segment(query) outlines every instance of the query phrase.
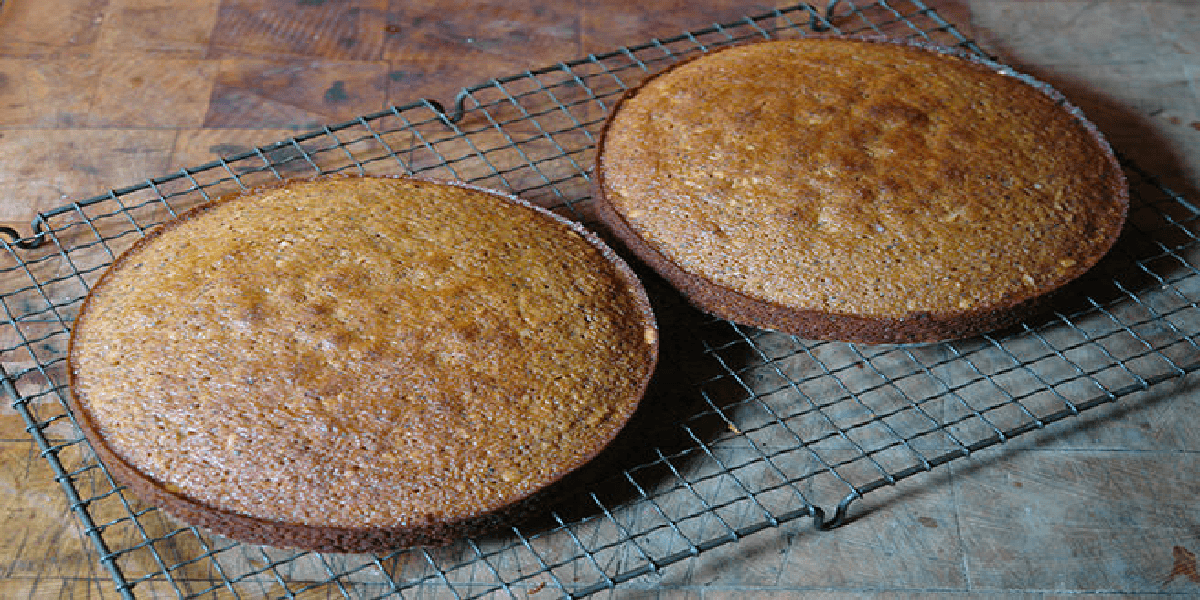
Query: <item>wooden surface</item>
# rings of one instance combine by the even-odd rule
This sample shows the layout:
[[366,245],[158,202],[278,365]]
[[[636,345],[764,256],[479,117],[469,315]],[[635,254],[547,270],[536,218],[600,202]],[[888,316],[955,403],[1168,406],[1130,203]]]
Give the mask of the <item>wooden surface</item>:
[[[405,2],[396,0],[5,0],[0,8],[0,221],[24,232],[36,212],[373,111],[425,97],[448,102],[465,85],[764,11],[772,4],[648,0],[612,2],[484,1]],[[1200,552],[1200,398],[1194,379],[1160,388],[1153,400],[1102,408],[1044,435],[1032,435],[869,497],[863,517],[832,533],[814,535],[804,520],[719,548],[651,580],[641,580],[608,595],[615,597],[732,599],[877,597],[1052,598],[1200,595],[1195,555]],[[1000,58],[1059,87],[1097,121],[1119,150],[1194,199],[1200,186],[1200,5],[1189,0],[1079,2],[1073,1],[955,0],[929,3]],[[105,598],[116,597],[50,472],[5,399],[0,422],[0,598]]]

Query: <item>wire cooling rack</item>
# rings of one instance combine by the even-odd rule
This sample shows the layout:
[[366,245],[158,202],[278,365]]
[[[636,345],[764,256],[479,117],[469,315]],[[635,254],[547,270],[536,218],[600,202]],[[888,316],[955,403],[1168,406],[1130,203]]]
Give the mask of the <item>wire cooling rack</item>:
[[52,468],[95,551],[122,596],[210,598],[469,598],[540,593],[583,598],[772,526],[807,516],[821,529],[839,525],[863,495],[1200,367],[1198,208],[1127,163],[1134,198],[1127,231],[1112,253],[1048,318],[1001,333],[956,343],[922,346],[873,346],[813,342],[705,317],[647,273],[663,332],[662,368],[642,410],[610,451],[569,480],[569,493],[532,521],[490,537],[467,539],[446,548],[405,550],[386,555],[322,555],[240,544],[178,524],[117,486],[79,433],[66,406],[65,353],[71,322],[87,289],[121,250],[189,206],[244,187],[314,173],[421,174],[511,191],[571,218],[592,224],[589,172],[596,132],[614,98],[653,70],[710,48],[755,38],[801,36],[817,31],[905,38],[983,52],[920,2],[836,3],[816,8],[804,4],[467,88],[448,109],[431,100],[391,109],[42,213],[33,221],[33,234],[5,242],[0,267],[2,383]]

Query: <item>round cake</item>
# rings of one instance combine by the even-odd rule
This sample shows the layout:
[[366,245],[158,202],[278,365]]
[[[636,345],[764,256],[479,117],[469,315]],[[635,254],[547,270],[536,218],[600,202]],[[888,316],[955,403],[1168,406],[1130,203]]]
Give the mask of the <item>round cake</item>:
[[119,257],[91,290],[73,327],[69,359],[73,409],[83,431],[116,479],[188,523],[244,541],[325,551],[357,552],[446,543],[458,536],[480,533],[521,516],[551,485],[604,449],[636,410],[657,361],[657,329],[647,298],[635,275],[610,249],[580,226],[512,197],[464,185],[407,178],[329,177],[249,190],[203,206],[156,230]]
[[1118,239],[1128,207],[1127,183],[1111,150],[1094,126],[1050,87],[991,63],[901,42],[844,38],[812,38],[735,45],[674,65],[629,90],[613,107],[599,143],[596,171],[598,215],[613,234],[701,308],[730,320],[810,338],[879,343],[923,343],[966,337],[1011,325],[1043,308],[1051,295],[1095,265]]

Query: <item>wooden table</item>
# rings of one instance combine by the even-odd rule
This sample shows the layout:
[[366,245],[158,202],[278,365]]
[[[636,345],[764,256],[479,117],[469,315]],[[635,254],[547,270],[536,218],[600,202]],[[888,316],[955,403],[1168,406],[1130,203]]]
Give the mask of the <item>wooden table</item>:
[[[436,3],[371,0],[6,0],[0,4],[0,222],[25,233],[37,212],[398,104],[431,97],[448,105],[462,86],[769,10],[773,4],[655,0],[554,2],[448,0]],[[615,597],[725,598],[828,597],[1117,597],[1140,595],[1200,596],[1195,554],[1200,552],[1200,397],[1193,378],[1161,389],[1154,400],[1099,409],[1044,435],[1033,435],[878,493],[863,517],[832,533],[814,535],[799,521],[711,551],[658,577],[617,589]],[[928,2],[945,18],[1000,58],[1059,87],[1099,124],[1120,151],[1192,199],[1200,196],[1200,4],[1187,0],[1083,2],[1079,1],[951,0]],[[48,468],[5,399],[0,420],[0,598],[116,598]]]

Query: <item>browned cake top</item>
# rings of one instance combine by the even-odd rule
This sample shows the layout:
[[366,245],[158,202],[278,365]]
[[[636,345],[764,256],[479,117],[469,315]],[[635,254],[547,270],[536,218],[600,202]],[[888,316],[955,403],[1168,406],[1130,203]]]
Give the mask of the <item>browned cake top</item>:
[[762,301],[828,313],[900,318],[919,313],[949,314],[1020,302],[1074,279],[1101,258],[1120,232],[1127,204],[1123,178],[1105,143],[1080,118],[1060,106],[1060,100],[1021,80],[967,60],[908,45],[840,39],[811,39],[750,44],[715,52],[654,77],[622,100],[606,129],[599,166],[603,193],[632,230],[670,262],[711,282]]
[[392,527],[469,517],[497,509],[537,490],[593,456],[612,438],[634,410],[656,358],[655,330],[643,293],[626,266],[582,230],[507,198],[475,189],[407,179],[339,178],[296,183],[233,197],[166,227],[127,254],[98,282],[75,326],[71,357],[75,399],[86,421],[115,455],[172,493],[216,509],[273,521],[319,526]]

